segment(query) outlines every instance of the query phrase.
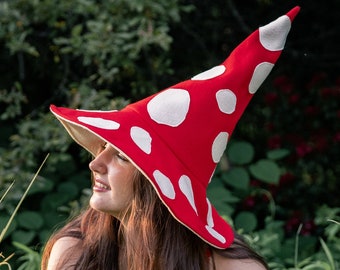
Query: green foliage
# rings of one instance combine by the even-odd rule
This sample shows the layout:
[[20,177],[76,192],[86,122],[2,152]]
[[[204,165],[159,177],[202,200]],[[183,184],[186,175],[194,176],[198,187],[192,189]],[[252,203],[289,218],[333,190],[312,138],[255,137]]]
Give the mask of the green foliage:
[[47,152],[51,153],[47,164],[28,194],[29,202],[23,204],[21,210],[8,227],[2,243],[2,250],[7,254],[20,249],[25,255],[20,258],[16,251],[13,268],[18,269],[38,269],[35,253],[30,251],[30,246],[34,245],[40,248],[54,229],[62,224],[69,216],[78,212],[86,204],[89,193],[90,177],[86,164],[91,159],[85,151],[74,155],[74,144],[57,121],[48,111],[48,104],[53,103],[75,108],[96,109],[120,109],[132,100],[152,93],[164,83],[160,77],[171,73],[169,53],[172,38],[169,33],[171,24],[179,22],[181,13],[190,10],[189,6],[180,5],[177,0],[147,1],[121,1],[67,0],[57,1],[45,0],[39,1],[9,0],[0,2],[0,58],[1,62],[0,89],[0,179],[1,193],[15,180],[14,188],[7,194],[5,203],[0,203],[0,226],[9,219],[27,186],[27,179],[32,178],[33,172]]
[[[246,141],[233,141],[226,153],[227,160],[222,161],[221,165],[216,172],[214,177],[208,188],[208,196],[219,212],[229,221],[233,220],[234,227],[249,240],[253,247],[261,253],[269,263],[270,269],[277,270],[288,270],[327,269],[334,270],[340,268],[340,215],[340,209],[324,205],[317,207],[310,229],[304,220],[299,220],[295,237],[287,237],[287,229],[291,221],[280,220],[281,207],[275,200],[275,193],[267,191],[265,187],[273,187],[279,188],[285,178],[287,167],[285,167],[283,161],[291,152],[285,149],[274,149],[264,153],[265,158],[254,155],[254,147]],[[319,230],[318,234],[313,234],[314,226],[318,226]]]
[[278,183],[281,174],[279,166],[273,161],[264,159],[262,159],[251,165],[249,169],[252,174],[256,178],[268,183]]
[[[284,230],[281,221],[277,221],[270,218],[266,218],[265,225],[263,229],[251,232],[247,232],[245,236],[249,243],[256,249],[261,250],[262,255],[268,260],[270,269],[275,270],[289,270],[324,269],[322,270],[330,269],[335,270],[340,268],[340,247],[339,234],[337,238],[333,238],[328,234],[326,233],[323,238],[312,236],[301,235],[302,223],[296,233],[295,237],[286,239]],[[328,216],[324,213],[334,211],[334,209],[324,206],[322,206],[315,219],[322,220],[328,223],[326,227],[334,225],[327,221]],[[340,229],[339,223],[337,224],[338,230]],[[340,215],[335,218],[339,219]]]
[[2,261],[0,263],[0,267],[3,269],[5,265],[6,269],[10,270],[12,269],[10,263],[8,262],[11,258],[13,255],[12,253],[12,255],[7,257],[7,258],[2,255],[2,253],[0,253],[0,257]]
[[236,217],[235,218],[235,224],[234,224],[236,228],[242,228],[243,232],[251,232],[255,230],[257,226],[257,219],[254,213],[252,213],[247,211],[243,211],[239,213],[238,213]]
[[[0,236],[0,245],[4,239],[7,235],[5,234],[10,234],[11,225],[13,229],[14,218],[32,186],[37,177],[46,161],[48,157],[47,155],[46,157],[38,169],[36,173],[30,182],[20,200],[17,204],[12,214],[4,224],[0,224],[1,231]],[[27,261],[18,268],[20,269],[39,269],[40,262],[41,258],[39,253],[34,252],[30,249],[19,243],[14,243],[15,246],[24,250],[28,253],[18,260],[24,260]],[[25,212],[19,214],[19,223],[22,223],[23,227],[37,229],[41,227],[43,222],[39,214],[34,212]],[[21,231],[13,231],[13,238],[15,234],[20,242],[31,242],[34,236],[34,231],[27,232]],[[1,257],[5,259],[0,263],[0,267],[4,265],[9,269],[11,269],[11,264],[8,263],[9,259],[14,255],[12,254],[6,258],[0,253]],[[0,199],[0,204],[9,192],[15,183],[12,183],[7,189]]]
[[40,253],[35,251],[21,243],[17,242],[14,242],[13,244],[19,251],[23,252],[23,255],[18,258],[18,263],[19,261],[20,265],[17,269],[20,270],[37,269],[40,269],[41,257]]
[[[0,229],[5,227],[27,187],[27,179],[32,179],[34,172],[47,152],[52,154],[27,195],[28,199],[2,235],[1,250],[5,255],[0,265],[10,269],[7,262],[14,251],[16,256],[11,261],[15,269],[39,269],[39,252],[50,233],[71,215],[78,213],[88,200],[90,180],[87,164],[90,158],[85,151],[79,151],[64,130],[48,111],[49,103],[75,108],[94,109],[118,109],[135,100],[139,99],[218,63],[248,34],[249,30],[263,23],[263,13],[271,14],[274,9],[273,1],[255,1],[246,5],[231,2],[162,0],[158,1],[118,0],[99,1],[91,0],[2,0],[0,6],[0,192],[3,195],[15,179],[15,184],[0,205]],[[281,59],[281,69],[277,71],[288,75],[274,77],[273,84],[266,83],[249,108],[236,129],[227,151],[209,187],[208,196],[220,213],[242,233],[247,235],[252,244],[269,260],[272,269],[339,269],[339,198],[336,193],[340,167],[337,162],[339,155],[339,98],[339,81],[331,75],[337,68],[328,68],[329,77],[322,73],[315,76],[303,72],[321,65],[306,64],[306,42],[302,39],[306,29],[304,23],[296,23],[297,35],[292,30],[285,53],[289,56]],[[310,29],[326,29],[330,36],[335,22],[328,10],[339,10],[331,0],[326,7],[330,23],[322,25],[318,20],[311,22]],[[321,56],[321,46],[333,46],[326,34],[327,38],[315,40],[307,47]],[[317,10],[321,14],[323,8],[314,0],[303,11]],[[280,14],[287,2],[275,2]],[[291,66],[297,67],[295,73],[288,72]],[[291,64],[286,59],[293,59]]]
[[5,104],[5,110],[1,113],[0,118],[1,120],[5,120],[15,118],[16,116],[20,116],[22,112],[21,105],[23,103],[27,102],[27,100],[24,94],[23,94],[21,85],[17,82],[14,82],[14,84],[10,91],[9,91],[5,89],[0,90],[0,101]]
[[254,148],[250,143],[246,142],[236,142],[231,145],[230,146],[228,150],[228,155],[230,162],[240,165],[246,164],[252,161],[254,157]]
[[234,217],[235,221],[235,228],[242,229],[246,232],[254,231],[258,226],[258,220],[266,215],[259,215],[252,211],[253,204],[248,210],[246,206],[242,211],[238,205],[246,198],[251,198],[257,196],[264,196],[267,203],[269,200],[269,207],[265,212],[273,217],[275,211],[275,207],[270,193],[265,190],[260,186],[253,186],[253,178],[263,183],[273,185],[277,184],[284,168],[279,164],[280,158],[283,158],[287,152],[285,149],[270,151],[266,154],[266,158],[255,160],[255,152],[254,148],[250,143],[243,141],[232,141],[226,152],[227,158],[227,165],[223,166],[223,162],[216,172],[213,179],[208,188],[208,196],[220,213],[230,217]]

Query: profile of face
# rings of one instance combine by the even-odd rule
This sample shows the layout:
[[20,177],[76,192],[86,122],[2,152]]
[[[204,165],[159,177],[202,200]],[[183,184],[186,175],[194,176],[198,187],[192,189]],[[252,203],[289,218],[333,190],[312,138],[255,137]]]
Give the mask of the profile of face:
[[133,164],[126,159],[127,158],[110,145],[105,143],[100,148],[94,159],[89,163],[89,167],[93,175],[93,193],[90,199],[90,206],[95,209],[112,215],[119,219],[125,212],[133,196],[133,181],[135,173],[137,169]]

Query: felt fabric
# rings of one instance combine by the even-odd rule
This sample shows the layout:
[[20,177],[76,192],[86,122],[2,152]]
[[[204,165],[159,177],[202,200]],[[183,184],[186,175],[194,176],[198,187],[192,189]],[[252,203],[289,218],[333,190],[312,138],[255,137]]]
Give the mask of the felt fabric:
[[100,144],[105,141],[120,151],[143,173],[153,186],[161,200],[176,219],[209,244],[218,248],[227,248],[233,241],[233,230],[210,203],[206,195],[206,191],[215,169],[223,154],[235,126],[252,97],[270,72],[281,53],[293,20],[299,11],[299,7],[295,7],[286,14],[253,32],[234,50],[224,62],[187,80],[130,105],[119,111],[98,111],[80,110],[51,106],[51,111],[61,122],[74,140],[94,155]]

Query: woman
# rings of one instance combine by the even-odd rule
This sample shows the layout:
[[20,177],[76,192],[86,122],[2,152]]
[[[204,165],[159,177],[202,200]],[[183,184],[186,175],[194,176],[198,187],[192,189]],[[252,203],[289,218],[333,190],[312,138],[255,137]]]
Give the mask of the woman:
[[219,215],[206,196],[206,190],[216,167],[226,147],[230,135],[251,98],[270,71],[282,51],[292,21],[299,11],[298,6],[273,22],[257,30],[238,46],[222,64],[143,100],[129,105],[121,111],[98,111],[76,110],[51,106],[51,111],[64,126],[74,140],[87,150],[95,157],[89,166],[93,176],[93,190],[89,208],[54,235],[47,244],[43,256],[42,269],[139,269],[143,270],[158,269],[204,269],[208,270],[249,269],[267,269],[265,262],[236,235],[230,225]]
[[[233,265],[244,265],[256,269],[265,269],[263,260],[248,248],[239,238],[227,253],[212,248],[175,220],[160,200],[153,188],[144,177],[123,155],[110,146],[107,146],[103,149],[99,149],[96,157],[89,165],[94,177],[93,192],[90,202],[91,207],[54,236],[46,248],[45,253],[49,258],[48,267],[46,268],[47,261],[43,262],[43,269],[229,269]],[[224,256],[228,256],[232,260],[223,260]],[[240,261],[235,259],[245,259]],[[212,267],[215,262],[215,268]]]

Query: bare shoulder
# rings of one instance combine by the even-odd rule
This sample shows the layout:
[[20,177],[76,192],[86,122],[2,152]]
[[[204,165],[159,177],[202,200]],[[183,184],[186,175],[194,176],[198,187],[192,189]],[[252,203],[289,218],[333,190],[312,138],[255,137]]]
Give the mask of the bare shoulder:
[[222,256],[215,253],[214,256],[216,266],[216,270],[250,270],[248,269],[257,270],[266,270],[266,268],[260,263],[254,260],[250,259],[241,259],[243,260],[230,259]]
[[76,248],[76,247],[79,243],[81,240],[77,238],[71,237],[65,237],[58,239],[53,246],[51,252],[48,262],[48,265],[47,270],[49,270],[62,269],[59,267],[57,267],[59,262],[63,261],[61,260],[66,260],[67,264],[63,268],[65,267],[65,269],[70,266],[73,265],[77,261],[81,254],[81,250]]

